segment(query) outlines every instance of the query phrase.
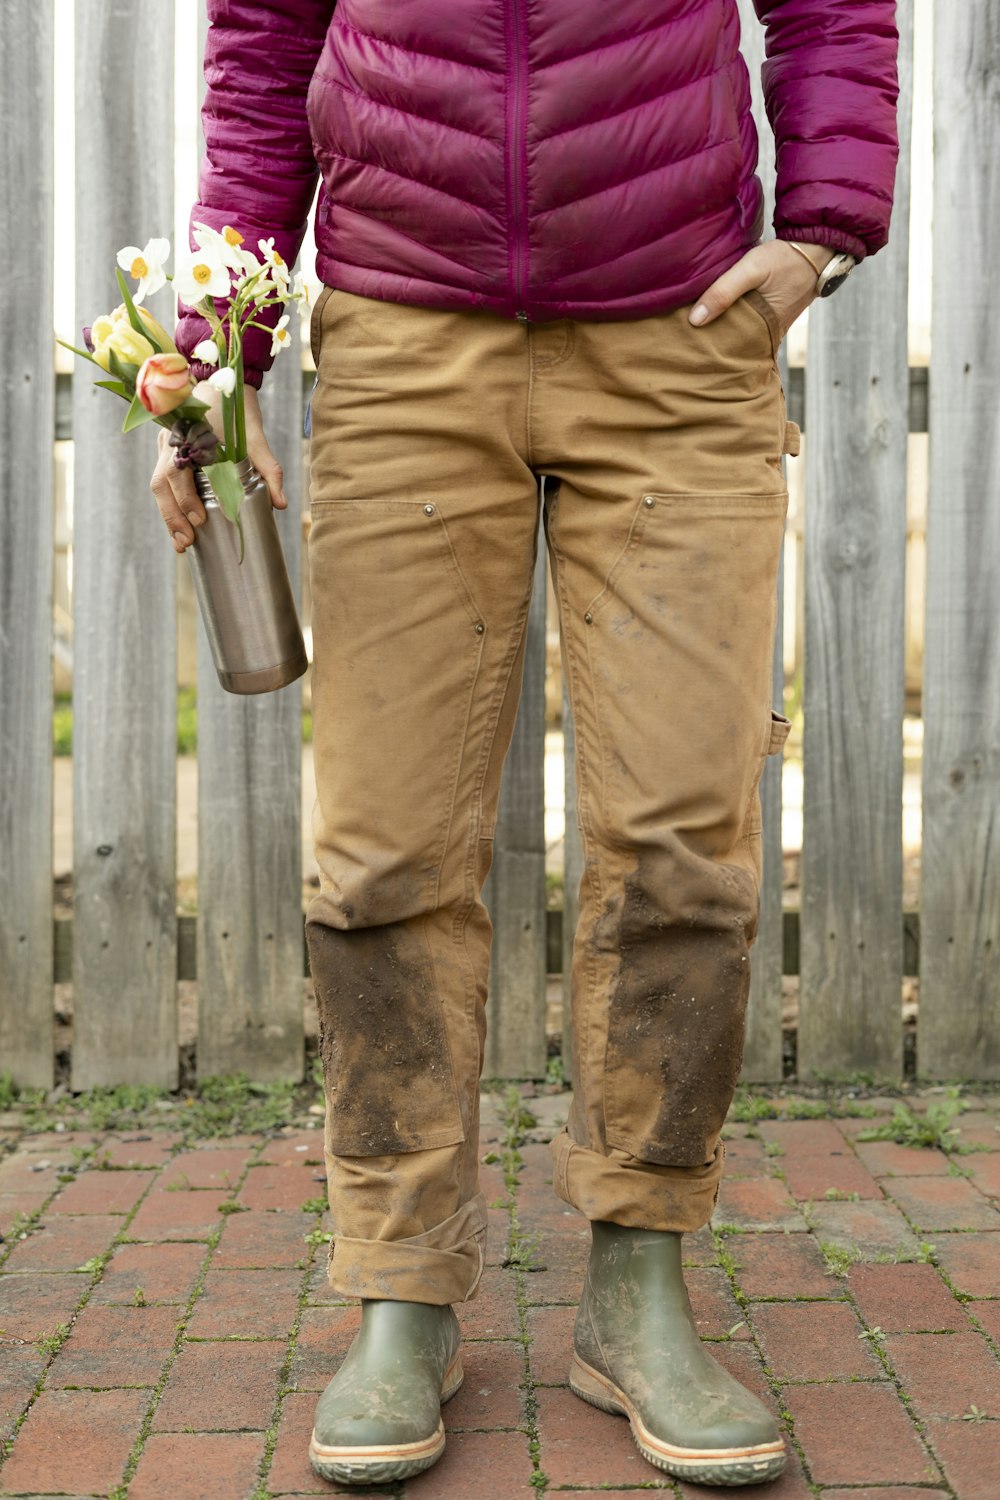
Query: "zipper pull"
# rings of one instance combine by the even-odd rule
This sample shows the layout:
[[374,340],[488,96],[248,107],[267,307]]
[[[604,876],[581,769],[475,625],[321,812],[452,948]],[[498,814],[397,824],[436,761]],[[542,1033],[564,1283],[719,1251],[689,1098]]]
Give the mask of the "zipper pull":
[[529,320],[529,316],[527,312],[522,310],[518,310],[515,315],[516,319],[526,324]]

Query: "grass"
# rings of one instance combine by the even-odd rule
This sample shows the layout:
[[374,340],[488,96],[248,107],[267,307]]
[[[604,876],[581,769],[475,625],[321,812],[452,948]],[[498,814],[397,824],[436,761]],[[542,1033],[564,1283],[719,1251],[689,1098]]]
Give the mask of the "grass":
[[897,1103],[890,1118],[881,1124],[858,1133],[858,1141],[883,1140],[914,1148],[937,1148],[945,1151],[953,1149],[955,1136],[959,1135],[959,1127],[952,1123],[965,1107],[957,1087],[949,1088],[944,1099],[932,1102],[923,1115],[917,1115],[904,1103]]

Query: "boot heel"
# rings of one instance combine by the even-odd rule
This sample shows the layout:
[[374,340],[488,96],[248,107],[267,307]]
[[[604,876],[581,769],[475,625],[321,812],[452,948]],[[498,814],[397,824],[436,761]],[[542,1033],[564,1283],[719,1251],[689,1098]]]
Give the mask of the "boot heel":
[[458,1391],[463,1384],[464,1374],[460,1352],[444,1375],[440,1400],[442,1404],[450,1400]]
[[574,1353],[569,1376],[570,1387],[577,1395],[590,1404],[606,1412],[613,1414],[628,1415],[626,1408],[616,1400],[611,1385],[580,1360],[579,1356]]

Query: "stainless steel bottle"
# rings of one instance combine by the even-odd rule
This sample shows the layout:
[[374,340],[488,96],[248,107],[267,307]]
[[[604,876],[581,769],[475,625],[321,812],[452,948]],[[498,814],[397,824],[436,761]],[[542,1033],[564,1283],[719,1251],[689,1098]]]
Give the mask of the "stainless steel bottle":
[[203,469],[193,468],[196,488],[206,510],[206,521],[195,529],[195,544],[185,549],[219,680],[225,690],[241,695],[273,691],[304,675],[309,663],[267,486],[248,457],[235,465],[246,494],[239,513],[245,540],[244,557],[239,561],[239,535],[236,525],[226,517]]

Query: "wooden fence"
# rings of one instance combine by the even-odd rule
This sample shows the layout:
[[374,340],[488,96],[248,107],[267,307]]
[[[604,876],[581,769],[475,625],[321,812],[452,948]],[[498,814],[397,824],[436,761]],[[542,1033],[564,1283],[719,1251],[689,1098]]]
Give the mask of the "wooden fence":
[[[797,1075],[803,1080],[860,1070],[897,1081],[902,1069],[901,976],[920,970],[918,1070],[926,1078],[1000,1078],[1000,479],[993,253],[1000,226],[1000,0],[937,1],[934,32],[935,108],[933,348],[929,372],[907,368],[909,152],[902,151],[891,245],[810,316],[808,369],[784,371],[791,413],[806,430],[804,839],[795,964],[781,901],[780,763],[765,770],[765,877],[744,1072],[749,1081],[782,1078],[781,975],[792,966],[801,974]],[[78,369],[58,430],[74,437],[73,923],[53,921],[52,806],[53,439],[58,415],[46,294],[68,267],[53,255],[53,0],[0,0],[2,101],[8,146],[0,161],[4,277],[0,518],[0,1067],[28,1086],[52,1082],[53,977],[73,979],[73,1089],[128,1080],[172,1087],[178,1078],[177,976],[198,973],[198,1072],[245,1070],[257,1080],[300,1075],[303,1066],[300,683],[258,699],[222,693],[199,626],[198,916],[192,932],[176,911],[175,644],[177,566],[147,489],[155,449],[148,431],[123,441],[118,408]],[[173,223],[174,7],[135,0],[90,0],[76,7],[76,305],[83,311],[105,307],[116,247]],[[545,1072],[546,913],[543,784],[545,609],[540,585],[531,614],[526,687],[505,784],[489,893],[496,928],[487,1074],[533,1077]],[[919,920],[902,906],[902,741],[907,442],[911,431],[929,431],[931,449],[926,558],[922,883]],[[292,495],[303,497],[302,377],[287,359],[264,384],[265,420]],[[580,854],[572,823],[572,755],[568,755],[564,955],[571,940]],[[901,0],[902,139],[910,139],[913,38],[912,0]],[[292,512],[277,518],[293,579],[301,578],[302,527]],[[740,0],[750,74],[758,75],[763,37],[748,0]],[[770,181],[774,151],[762,128],[762,170]],[[781,640],[775,653],[775,703],[783,691]]]

